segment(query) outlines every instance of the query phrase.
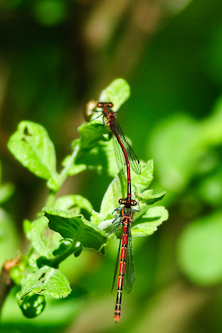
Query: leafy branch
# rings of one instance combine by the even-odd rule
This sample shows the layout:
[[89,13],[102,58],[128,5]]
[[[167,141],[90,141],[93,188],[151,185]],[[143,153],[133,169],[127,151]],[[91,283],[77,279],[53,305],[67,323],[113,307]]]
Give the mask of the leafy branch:
[[[58,174],[57,169],[55,148],[46,131],[41,125],[28,121],[23,121],[18,125],[18,129],[9,139],[8,148],[14,156],[21,164],[38,177],[45,179],[49,194],[44,208],[37,215],[35,221],[24,220],[24,231],[31,244],[30,250],[10,272],[10,277],[16,285],[20,285],[21,289],[17,294],[18,303],[24,315],[30,319],[42,313],[46,304],[45,297],[61,298],[66,297],[70,294],[71,290],[68,280],[58,269],[60,263],[64,261],[69,255],[79,256],[84,248],[93,249],[104,254],[119,198],[125,197],[126,181],[125,177],[122,173],[116,174],[116,165],[109,133],[106,127],[102,125],[100,119],[95,119],[90,122],[82,124],[78,129],[80,137],[72,142],[72,153],[64,158],[62,171]],[[148,161],[147,163],[141,162],[142,168],[142,175],[133,174],[132,183],[133,196],[140,204],[140,212],[134,213],[134,222],[132,226],[132,235],[137,236],[144,236],[151,235],[163,221],[167,220],[169,214],[163,206],[150,207],[150,205],[162,199],[165,193],[153,195],[152,190],[148,189],[153,177],[153,161]],[[96,212],[89,201],[82,196],[73,194],[56,198],[56,194],[68,176],[74,176],[89,168],[115,177],[108,188],[101,203],[100,212]],[[116,79],[100,95],[100,101],[113,101],[116,111],[126,100],[130,94],[130,89],[126,81],[122,79]],[[46,232],[49,226],[50,232]]]

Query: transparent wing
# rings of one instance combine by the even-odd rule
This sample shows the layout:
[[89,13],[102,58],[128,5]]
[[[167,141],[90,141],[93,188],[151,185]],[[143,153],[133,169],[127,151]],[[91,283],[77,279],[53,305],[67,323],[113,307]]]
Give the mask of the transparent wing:
[[112,293],[115,284],[117,272],[118,272],[119,263],[120,251],[122,243],[122,239],[120,239],[118,251],[116,262],[116,264],[114,274],[112,285],[111,290]]
[[125,172],[126,164],[123,152],[120,145],[119,144],[114,134],[113,136],[113,146],[115,154],[115,156],[117,164],[119,171],[123,173]]
[[[131,166],[134,172],[138,174],[141,174],[141,166],[139,161],[130,144],[128,140],[124,135],[122,129],[116,119],[114,124],[115,128],[115,129],[126,150],[129,160]],[[123,153],[122,154],[125,164],[125,161]],[[120,148],[121,150],[121,147]]]
[[132,242],[131,231],[129,230],[128,236],[128,240],[126,258],[125,271],[124,286],[124,290],[128,293],[130,293],[133,287],[133,286],[135,279],[134,265],[133,258]]

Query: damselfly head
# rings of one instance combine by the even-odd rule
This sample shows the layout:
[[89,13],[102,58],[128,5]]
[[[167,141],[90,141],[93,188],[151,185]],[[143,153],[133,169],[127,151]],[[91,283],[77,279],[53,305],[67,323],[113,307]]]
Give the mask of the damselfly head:
[[107,108],[105,107],[112,108],[113,108],[114,104],[111,102],[98,102],[97,105],[97,107],[102,108]]
[[135,200],[128,200],[127,198],[125,199],[121,198],[120,200],[119,198],[119,204],[125,205],[127,207],[136,206],[137,205],[137,201]]

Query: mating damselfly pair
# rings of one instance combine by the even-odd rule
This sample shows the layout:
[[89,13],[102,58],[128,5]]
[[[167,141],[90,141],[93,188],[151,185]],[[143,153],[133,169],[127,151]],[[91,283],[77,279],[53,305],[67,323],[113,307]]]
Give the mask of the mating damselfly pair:
[[133,213],[137,210],[133,207],[137,206],[137,201],[131,198],[131,189],[132,185],[131,180],[131,166],[135,173],[140,174],[141,172],[141,167],[140,163],[131,147],[130,143],[124,135],[122,130],[116,118],[116,114],[112,109],[114,105],[112,102],[98,102],[95,108],[101,108],[102,114],[113,135],[114,148],[117,164],[121,171],[126,167],[127,191],[127,198],[119,198],[119,207],[115,210],[121,212],[113,221],[114,227],[110,234],[116,230],[122,224],[122,235],[120,239],[116,265],[112,287],[113,290],[118,270],[117,287],[117,291],[115,309],[114,318],[116,322],[120,321],[123,286],[127,293],[131,291],[135,280],[134,267],[132,255],[132,240],[130,227],[133,222]]

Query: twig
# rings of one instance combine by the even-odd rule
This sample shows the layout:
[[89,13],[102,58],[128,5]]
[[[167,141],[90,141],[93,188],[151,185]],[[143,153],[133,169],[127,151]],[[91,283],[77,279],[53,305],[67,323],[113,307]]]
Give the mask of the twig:
[[0,277],[0,313],[1,313],[3,305],[14,283],[10,276],[10,272],[13,267],[17,266],[20,262],[20,258],[18,257],[17,257],[12,260],[8,260],[4,262],[1,272]]

